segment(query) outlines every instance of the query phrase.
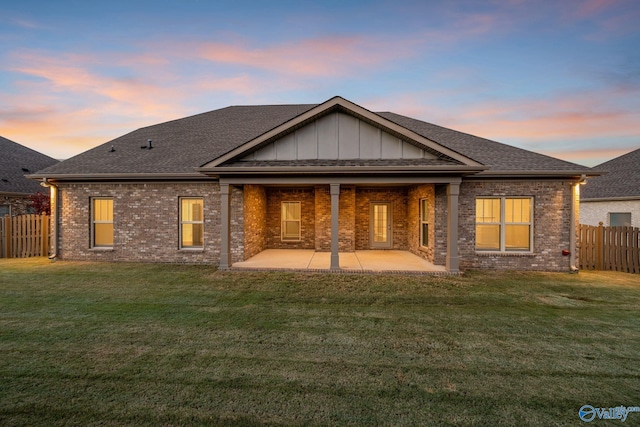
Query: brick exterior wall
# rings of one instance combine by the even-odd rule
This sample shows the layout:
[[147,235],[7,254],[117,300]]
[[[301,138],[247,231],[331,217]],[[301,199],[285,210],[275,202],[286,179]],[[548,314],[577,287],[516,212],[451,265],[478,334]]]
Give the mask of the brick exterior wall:
[[407,250],[407,187],[393,187],[388,189],[372,188],[357,188],[355,200],[355,250],[366,250],[371,249],[370,240],[370,219],[371,221],[370,206],[371,202],[390,202],[392,205],[393,224],[392,225],[392,249]]
[[[410,187],[408,191],[407,198],[407,242],[409,251],[431,262],[434,262],[435,244],[435,187],[432,183]],[[421,223],[420,218],[420,199],[427,199],[428,209],[428,221],[429,225],[428,240],[428,246],[423,248],[420,244]]]
[[255,185],[244,185],[244,214],[245,218],[244,225],[244,260],[252,257],[265,249],[267,244],[267,202],[266,191],[263,186]]
[[614,201],[605,201],[593,202],[586,200],[580,201],[580,216],[582,224],[598,226],[600,221],[605,226],[610,226],[610,220],[609,213],[631,213],[631,222],[633,227],[640,227],[640,200]]
[[[195,263],[219,264],[220,256],[220,192],[218,182],[186,183],[59,184],[58,227],[58,255],[61,259],[84,260]],[[536,181],[465,181],[460,186],[459,251],[461,268],[539,270],[568,270],[570,259],[561,255],[561,250],[569,249],[571,236],[570,217],[571,187],[569,182],[556,180]],[[331,221],[331,202],[329,186],[274,188],[257,185],[231,188],[231,240],[232,262],[244,260],[267,248],[314,249],[320,251],[330,251]],[[341,186],[339,250],[345,252],[370,249],[370,202],[391,202],[393,212],[393,249],[408,250],[438,265],[445,265],[447,234],[447,206],[446,185],[428,185],[376,188]],[[529,196],[534,198],[534,225],[533,254],[493,254],[477,252],[475,248],[475,199],[487,196]],[[204,250],[179,250],[179,201],[180,197],[204,197]],[[90,249],[91,223],[90,206],[92,197],[114,197],[114,249]],[[281,201],[301,201],[301,224],[302,240],[297,242],[281,242]],[[430,246],[426,249],[419,247],[419,200],[424,197],[429,200]],[[576,204],[576,224],[579,217]]]
[[[356,191],[355,187],[345,186],[340,186],[339,209],[339,252],[353,252],[355,248],[355,197]],[[316,235],[315,250],[322,252],[329,252],[331,249],[331,203],[330,186],[315,186],[315,196],[316,222],[315,227]]]
[[[313,188],[304,188],[266,188],[267,206],[266,222],[267,224],[266,247],[273,249],[315,249],[315,197]],[[281,236],[281,202],[285,201],[296,202],[301,202],[301,241],[282,241]]]
[[[536,270],[557,271],[569,270],[570,258],[561,254],[563,249],[569,249],[571,236],[570,210],[571,196],[571,187],[569,182],[563,181],[542,180],[540,181],[482,181],[466,181],[461,184],[460,191],[459,251],[461,268]],[[519,254],[511,253],[495,254],[476,252],[475,247],[475,203],[476,197],[530,196],[534,198],[533,219],[533,250],[531,254]],[[442,191],[436,193],[436,199],[442,198]],[[446,216],[444,216],[445,234],[446,240]],[[444,201],[446,209],[446,190],[445,188]],[[440,246],[436,251],[443,251]],[[436,216],[440,212],[436,208]]]
[[[5,205],[10,206],[10,215],[13,216],[22,215],[26,214],[33,213],[30,202],[29,195],[21,196],[10,196],[0,196],[0,206]],[[47,194],[48,190],[43,188],[42,194]]]
[[[163,262],[188,263],[219,263],[220,253],[220,193],[218,182],[203,183],[82,184],[59,184],[59,199],[58,256],[64,260]],[[179,250],[179,197],[204,197],[204,250]],[[113,197],[114,239],[113,249],[91,249],[91,214],[90,209],[92,197]],[[242,248],[243,244],[237,243],[238,225],[242,223],[242,215],[238,215],[232,224],[233,247]],[[242,192],[235,188],[232,194],[233,211],[236,216],[242,201]],[[232,256],[239,261],[237,250]]]

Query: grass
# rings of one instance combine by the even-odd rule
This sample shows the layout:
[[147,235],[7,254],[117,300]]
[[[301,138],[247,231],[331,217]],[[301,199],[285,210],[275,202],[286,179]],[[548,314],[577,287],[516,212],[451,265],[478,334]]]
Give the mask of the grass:
[[[0,425],[107,425],[490,425],[580,425],[577,410],[586,403],[597,407],[640,406],[640,276],[619,273],[583,272],[579,274],[470,272],[462,277],[439,277],[216,272],[211,267],[193,266],[52,262],[42,259],[0,260]],[[625,424],[640,424],[640,414],[630,413]],[[621,422],[595,420],[594,425],[617,425]]]

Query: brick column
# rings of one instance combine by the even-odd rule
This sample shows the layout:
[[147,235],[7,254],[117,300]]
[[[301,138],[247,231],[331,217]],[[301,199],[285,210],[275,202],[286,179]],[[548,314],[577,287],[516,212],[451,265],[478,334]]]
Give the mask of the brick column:
[[339,204],[340,184],[330,184],[331,204],[331,257],[330,270],[340,270],[339,261]]
[[460,183],[450,183],[447,187],[447,204],[448,208],[447,229],[447,242],[446,265],[447,272],[459,272],[458,238],[459,216],[459,205]]
[[219,267],[221,270],[225,270],[229,268],[231,264],[230,243],[230,184],[220,184],[221,202],[221,244],[220,263]]

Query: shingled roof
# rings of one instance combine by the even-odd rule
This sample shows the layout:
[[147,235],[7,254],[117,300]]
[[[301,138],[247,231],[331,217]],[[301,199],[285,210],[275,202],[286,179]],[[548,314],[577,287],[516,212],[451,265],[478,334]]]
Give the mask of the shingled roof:
[[601,176],[590,178],[585,186],[581,187],[581,200],[598,199],[627,198],[636,198],[640,199],[640,147],[638,149],[594,167],[594,169],[607,172],[607,173]]
[[59,162],[55,159],[21,145],[3,137],[0,137],[0,194],[34,194],[39,191],[44,191],[39,183],[25,177],[26,174],[30,174]]
[[[34,177],[77,175],[122,174],[197,174],[196,168],[216,159],[313,109],[321,104],[290,105],[233,106],[181,119],[142,128],[108,142],[72,158],[37,173]],[[490,167],[489,173],[543,173],[547,172],[588,173],[589,168],[482,138],[445,128],[397,114],[385,112],[377,115],[453,151]],[[152,149],[144,149],[148,140],[152,140]]]

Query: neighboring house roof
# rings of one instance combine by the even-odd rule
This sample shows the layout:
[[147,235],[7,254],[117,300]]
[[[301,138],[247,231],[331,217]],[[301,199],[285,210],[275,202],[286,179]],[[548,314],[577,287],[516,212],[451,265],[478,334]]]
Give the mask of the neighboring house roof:
[[0,194],[33,194],[46,191],[38,183],[24,176],[55,164],[59,163],[57,160],[0,136]]
[[[278,167],[295,166],[375,167],[379,166],[418,167],[455,167],[461,165],[478,170],[490,169],[481,174],[547,174],[553,172],[572,174],[590,173],[589,168],[482,138],[445,128],[393,113],[373,113],[339,97],[335,97],[321,104],[241,106],[234,106],[139,129],[37,173],[31,177],[67,177],[78,175],[104,176],[123,174],[147,176],[177,175],[196,176],[201,167],[207,165],[209,173],[214,167]],[[356,116],[369,123],[428,150],[442,154],[437,159],[408,162],[363,160],[346,161],[342,160],[241,163],[237,161],[245,149],[254,150],[303,126],[311,120],[335,110]],[[150,138],[154,149],[142,149]]]
[[589,178],[586,185],[582,186],[581,191],[581,200],[600,199],[606,200],[613,199],[640,199],[640,147],[638,149],[594,167],[595,169],[606,173],[601,176]]

